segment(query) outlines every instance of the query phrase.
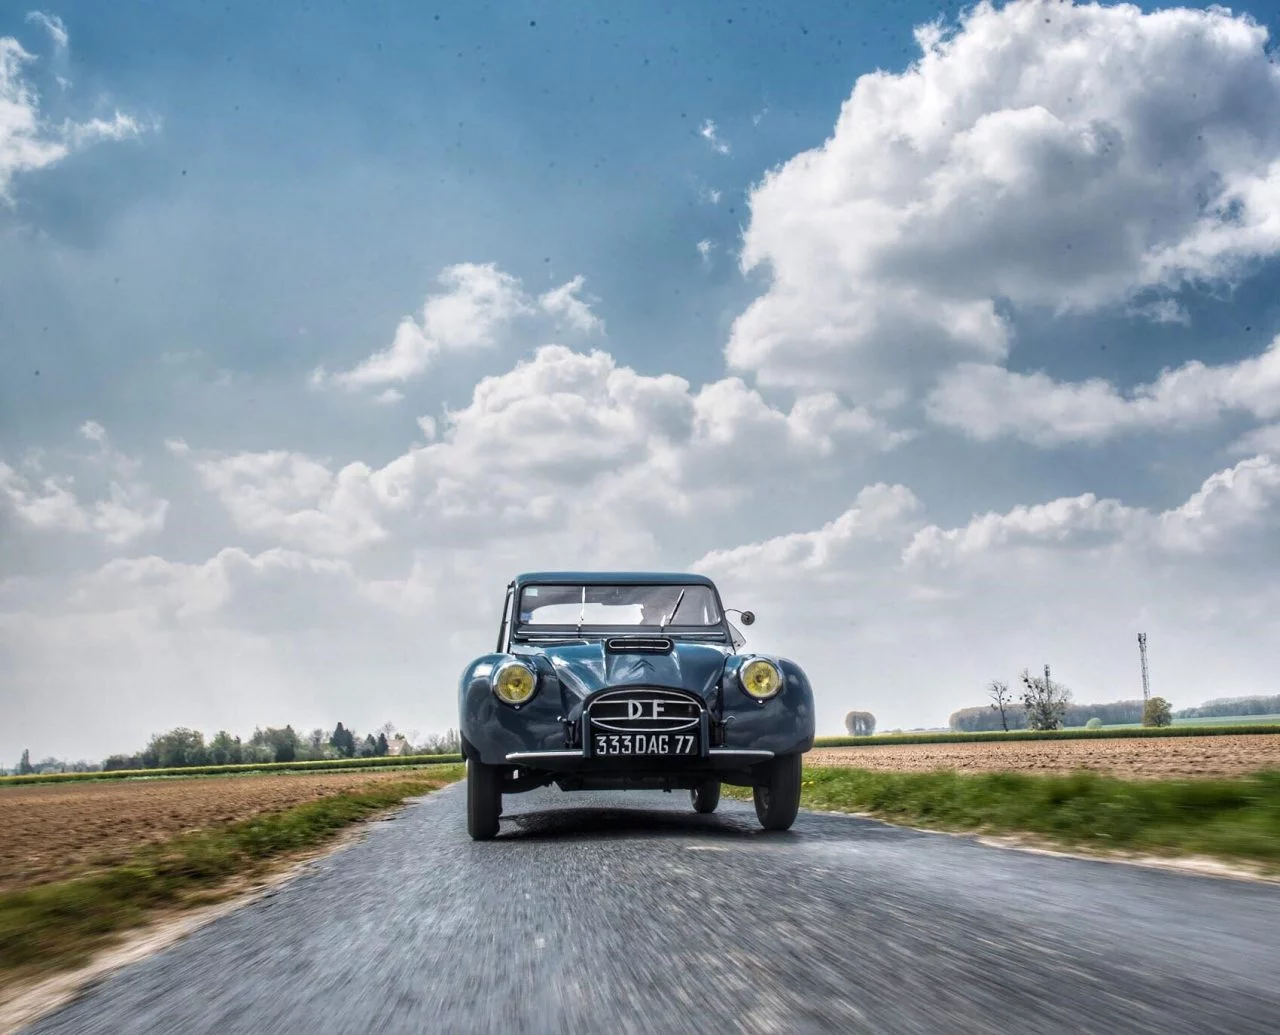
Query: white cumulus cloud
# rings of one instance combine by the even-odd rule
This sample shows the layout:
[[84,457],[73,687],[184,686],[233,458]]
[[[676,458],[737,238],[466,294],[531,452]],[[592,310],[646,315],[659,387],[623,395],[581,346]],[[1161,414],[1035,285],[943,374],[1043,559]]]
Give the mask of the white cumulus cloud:
[[984,2],[967,11],[953,31],[934,24],[917,32],[921,58],[902,73],[880,71],[860,76],[828,141],[771,171],[752,192],[742,258],[744,269],[767,269],[771,286],[737,319],[725,352],[730,364],[774,384],[844,387],[870,400],[895,387],[925,388],[938,372],[960,361],[1002,364],[1013,340],[1005,306],[1070,314],[1124,304],[1142,292],[1240,276],[1254,259],[1280,251],[1280,69],[1268,58],[1266,29],[1223,8],[1142,12],[1140,8],[1017,0],[999,8]]
[[530,303],[517,278],[501,271],[493,264],[464,263],[449,267],[440,274],[439,283],[444,290],[428,296],[418,319],[406,317],[398,324],[391,345],[368,357],[350,370],[330,375],[320,369],[312,375],[312,384],[321,384],[328,380],[349,388],[377,387],[406,381],[422,373],[439,354],[451,351],[464,351],[488,348],[494,343],[496,334],[512,320],[531,311]]
[[1044,446],[1073,442],[1098,442],[1126,430],[1155,429],[1166,430],[1202,427],[1233,411],[1266,421],[1280,416],[1280,336],[1262,354],[1232,363],[1211,365],[1196,360],[1162,372],[1156,380],[1123,392],[1101,377],[1081,382],[1059,382],[1042,373],[1020,374],[993,364],[962,364],[945,373],[927,398],[926,409],[932,420],[983,441],[1010,435]]
[[649,517],[693,512],[699,506],[731,506],[758,481],[761,464],[785,467],[772,483],[838,471],[840,460],[894,448],[910,436],[889,427],[866,410],[845,405],[833,392],[799,396],[786,410],[772,404],[736,377],[694,388],[675,375],[645,376],[601,351],[583,352],[548,344],[505,373],[480,380],[467,407],[419,422],[427,441],[377,467],[359,461],[341,465],[287,451],[192,455],[204,486],[216,495],[240,530],[286,546],[330,554],[354,553],[398,536],[421,542],[468,544],[481,537],[536,534],[559,528],[595,528],[603,535],[643,535]]
[[47,532],[65,532],[95,535],[112,546],[123,546],[163,528],[170,503],[155,495],[148,484],[138,477],[139,462],[113,448],[103,427],[95,421],[86,421],[79,430],[82,437],[97,447],[93,453],[75,458],[91,479],[99,484],[96,489],[81,495],[74,476],[47,472],[39,460],[29,460],[27,474],[0,460],[0,500],[25,528]]
[[[28,72],[36,60],[14,37],[0,37],[0,202],[12,204],[14,177],[53,166],[74,152],[104,140],[120,140],[140,135],[150,127],[131,115],[117,111],[109,118],[93,117],[83,121],[68,119],[59,124],[52,124],[42,113],[39,93]],[[68,38],[65,26],[60,19],[41,12],[32,12],[27,18],[49,32],[59,50],[65,50]]]
[[538,305],[547,313],[559,319],[569,328],[583,334],[604,332],[604,321],[593,312],[589,301],[580,296],[585,284],[585,277],[578,275],[568,282],[539,296]]
[[[391,344],[348,370],[332,374],[320,367],[311,374],[310,383],[316,387],[331,383],[350,388],[374,388],[403,383],[420,375],[442,354],[490,349],[516,320],[541,313],[578,334],[603,333],[604,323],[592,310],[591,301],[582,295],[586,279],[581,275],[536,297],[527,292],[520,279],[491,264],[462,263],[446,268],[438,277],[442,290],[427,297],[419,318],[406,317],[398,324]],[[379,399],[385,402],[398,401],[400,396],[383,391]]]
[[1272,685],[1265,654],[1250,647],[1280,632],[1280,594],[1272,574],[1280,556],[1280,466],[1268,457],[1255,457],[1214,474],[1183,502],[1163,511],[1087,494],[976,515],[954,527],[928,521],[925,502],[904,486],[880,484],[863,489],[848,510],[819,527],[708,553],[693,566],[713,576],[732,605],[755,608],[771,647],[804,663],[817,687],[820,727],[834,729],[849,708],[867,708],[893,723],[943,724],[950,709],[983,702],[985,682],[1048,662],[1082,701],[1138,697],[1135,633],[1150,633],[1159,693],[1186,705],[1229,693],[1263,692]]

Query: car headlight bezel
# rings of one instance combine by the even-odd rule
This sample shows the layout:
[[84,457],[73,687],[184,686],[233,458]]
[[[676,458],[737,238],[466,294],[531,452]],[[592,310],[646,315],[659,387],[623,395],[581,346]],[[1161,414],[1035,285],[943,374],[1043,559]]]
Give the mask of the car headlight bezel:
[[[504,704],[514,708],[518,708],[530,702],[536,695],[538,688],[538,674],[532,666],[521,660],[513,658],[502,662],[495,667],[490,677],[490,687],[496,698]],[[512,677],[522,680],[527,677],[528,692],[523,696],[510,696],[508,692],[511,686],[508,681]]]
[[[768,658],[760,657],[753,657],[743,662],[738,671],[738,682],[745,695],[752,700],[762,703],[776,697],[781,691],[785,682],[782,672],[777,663]],[[773,674],[772,688],[769,692],[762,694],[751,690],[752,683],[749,678],[749,670],[753,671],[765,669]]]

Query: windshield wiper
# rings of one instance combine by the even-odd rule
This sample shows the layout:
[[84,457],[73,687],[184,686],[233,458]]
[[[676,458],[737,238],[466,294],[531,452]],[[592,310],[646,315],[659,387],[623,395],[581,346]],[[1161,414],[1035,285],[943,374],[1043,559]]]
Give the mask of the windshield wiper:
[[660,624],[660,633],[664,632],[666,626],[675,616],[684,597],[686,590],[682,588],[678,596],[673,608],[669,614],[665,615]]

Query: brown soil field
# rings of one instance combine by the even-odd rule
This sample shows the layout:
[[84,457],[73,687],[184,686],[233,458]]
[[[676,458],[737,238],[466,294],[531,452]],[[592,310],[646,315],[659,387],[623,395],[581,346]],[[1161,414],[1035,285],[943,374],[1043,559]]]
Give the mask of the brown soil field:
[[889,769],[917,773],[933,769],[953,769],[970,773],[1067,773],[1087,769],[1129,779],[1167,779],[1241,777],[1261,769],[1280,769],[1280,735],[1264,733],[1241,736],[1117,738],[1092,741],[1021,741],[965,743],[926,743],[864,747],[815,747],[804,759],[811,765],[845,765],[858,769]]
[[326,796],[383,781],[430,778],[423,770],[384,772],[338,772],[110,781],[0,787],[0,830],[6,847],[0,853],[0,892],[72,876],[126,860],[141,845],[201,829],[246,820],[260,814],[276,812]]
[[811,765],[838,765],[874,770],[922,771],[947,769],[972,772],[1016,771],[1034,773],[1066,773],[1084,769],[1132,779],[1222,778],[1240,777],[1263,769],[1280,769],[1280,734],[1044,741],[974,742],[829,748],[816,748],[804,757]]

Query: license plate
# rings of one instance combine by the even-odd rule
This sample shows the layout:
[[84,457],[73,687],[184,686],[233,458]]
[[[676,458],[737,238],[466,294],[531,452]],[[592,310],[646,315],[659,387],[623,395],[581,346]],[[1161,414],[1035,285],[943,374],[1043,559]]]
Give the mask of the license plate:
[[592,733],[593,756],[676,756],[697,755],[699,751],[698,736],[694,734],[654,734],[636,733],[632,734]]

